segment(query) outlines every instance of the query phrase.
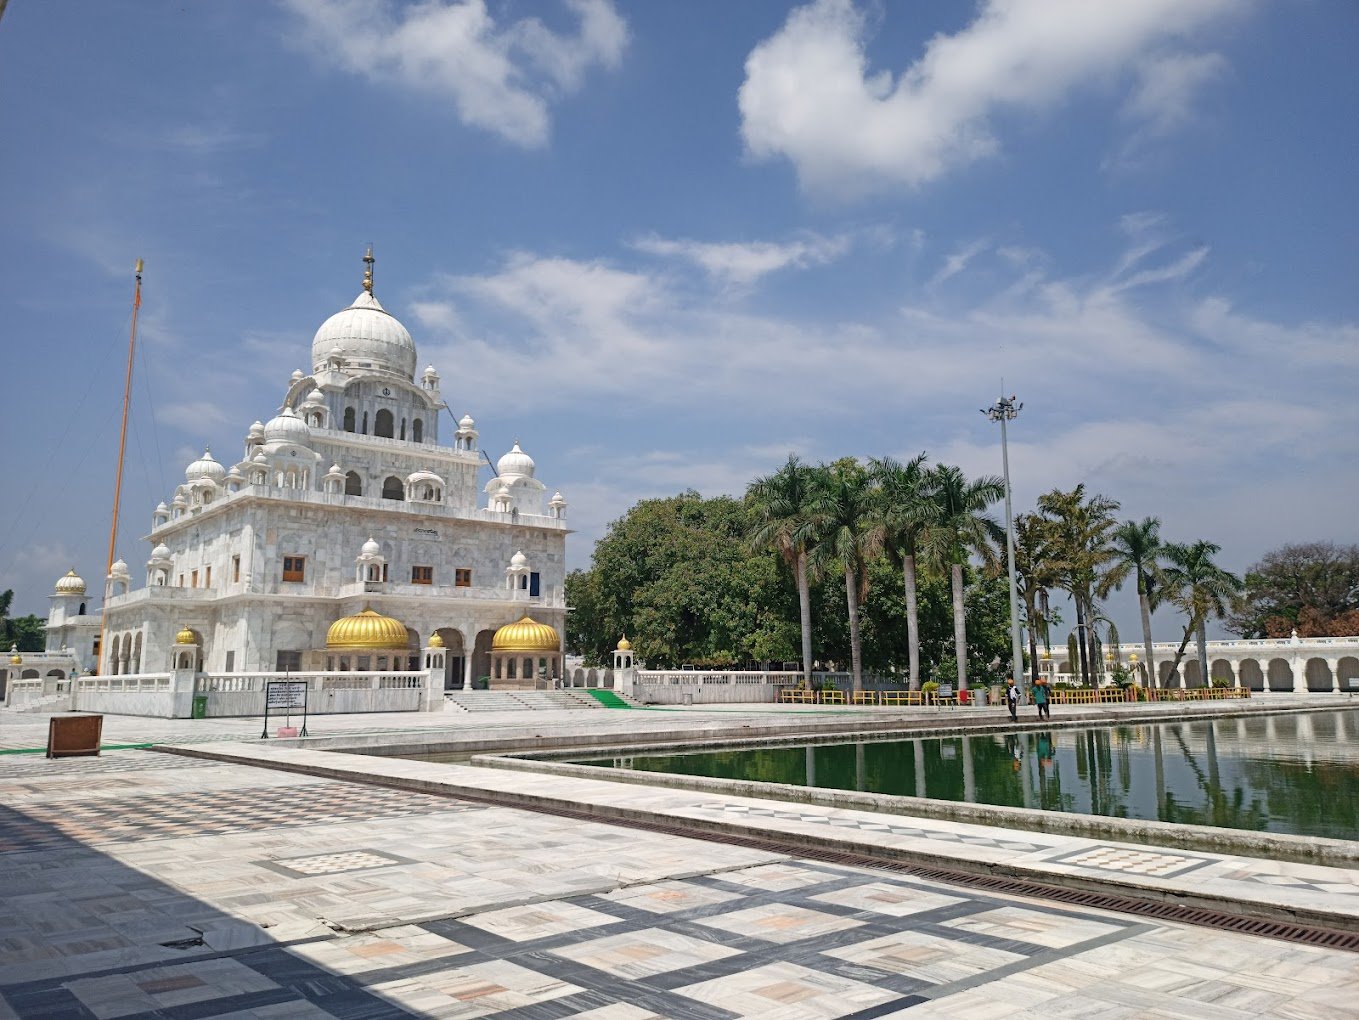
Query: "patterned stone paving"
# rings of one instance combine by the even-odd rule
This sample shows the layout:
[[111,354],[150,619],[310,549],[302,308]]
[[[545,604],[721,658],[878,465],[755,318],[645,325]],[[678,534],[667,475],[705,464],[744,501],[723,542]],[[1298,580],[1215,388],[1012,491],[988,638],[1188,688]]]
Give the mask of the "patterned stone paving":
[[718,807],[705,802],[683,806],[685,810],[714,817],[757,820],[762,818],[783,819],[825,825],[829,828],[841,828],[906,836],[1025,852],[1048,849],[1054,844],[1033,842],[1021,837],[1006,835],[988,836],[968,835],[895,823],[887,820],[890,816],[877,816],[872,819],[831,817],[824,813],[799,811],[795,809],[783,810],[739,804],[730,804]]
[[1076,852],[1053,857],[1052,860],[1076,866],[1165,877],[1178,876],[1213,863],[1211,859],[1185,854],[1179,854],[1114,846],[1096,846]]
[[105,802],[45,804],[25,804],[22,813],[0,808],[0,854],[58,847],[75,840],[90,845],[245,832],[345,821],[482,810],[479,806],[444,797],[336,782],[323,782],[289,787],[283,793],[271,795],[252,790],[221,790],[208,793],[178,793],[122,799],[118,811],[111,811]]

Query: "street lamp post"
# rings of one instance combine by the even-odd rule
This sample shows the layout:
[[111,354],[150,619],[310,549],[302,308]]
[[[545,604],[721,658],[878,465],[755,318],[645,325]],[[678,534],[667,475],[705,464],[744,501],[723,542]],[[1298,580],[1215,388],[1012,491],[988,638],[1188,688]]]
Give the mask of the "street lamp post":
[[1019,605],[1015,559],[1015,539],[1013,523],[1011,489],[1008,459],[1007,422],[1016,418],[1023,405],[1016,402],[1016,397],[1012,395],[1008,397],[1001,396],[993,406],[981,411],[993,422],[999,422],[1001,428],[1005,501],[1007,554],[1009,583],[1012,647],[1012,675],[1017,686],[1022,686],[1024,678],[1019,616]]

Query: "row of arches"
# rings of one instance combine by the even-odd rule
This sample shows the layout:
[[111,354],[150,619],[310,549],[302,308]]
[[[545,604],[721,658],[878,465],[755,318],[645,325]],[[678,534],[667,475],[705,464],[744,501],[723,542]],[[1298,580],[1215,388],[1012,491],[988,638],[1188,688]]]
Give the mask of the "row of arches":
[[111,675],[123,675],[140,673],[142,664],[143,636],[140,631],[134,632],[127,631],[113,636],[111,640],[107,672]]
[[[394,413],[384,408],[377,411],[372,420],[372,436],[407,440],[408,422],[404,417],[399,420],[399,428]],[[343,415],[343,430],[350,433],[369,434],[369,413],[365,410],[361,414],[352,406],[347,406]],[[424,426],[423,420],[417,417],[410,421],[409,436],[410,440],[417,443],[423,442]]]

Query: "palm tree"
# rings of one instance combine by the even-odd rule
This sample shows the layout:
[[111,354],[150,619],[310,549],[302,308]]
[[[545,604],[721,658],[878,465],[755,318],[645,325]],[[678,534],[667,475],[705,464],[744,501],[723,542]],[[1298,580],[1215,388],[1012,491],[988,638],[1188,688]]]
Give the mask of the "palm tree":
[[1075,609],[1082,684],[1089,687],[1092,669],[1089,622],[1094,613],[1096,598],[1103,598],[1123,577],[1123,568],[1117,563],[1110,545],[1111,535],[1117,524],[1113,515],[1119,508],[1119,503],[1100,494],[1086,498],[1084,483],[1069,492],[1056,490],[1039,497],[1038,508],[1052,523],[1059,584],[1071,596]]
[[1212,685],[1207,658],[1206,622],[1210,617],[1222,618],[1244,589],[1242,579],[1214,564],[1213,557],[1221,551],[1219,545],[1201,540],[1188,545],[1171,543],[1164,545],[1164,556],[1168,564],[1163,571],[1164,586],[1169,598],[1187,617],[1185,632],[1171,671],[1178,668],[1191,632],[1196,635],[1200,672],[1204,686]]
[[1113,533],[1113,551],[1127,571],[1135,577],[1142,625],[1145,661],[1149,687],[1159,687],[1153,653],[1151,614],[1157,603],[1156,585],[1160,570],[1159,560],[1164,552],[1159,533],[1160,522],[1158,518],[1148,517],[1139,522],[1127,521],[1120,525]]
[[1019,594],[1024,606],[1032,678],[1036,682],[1040,671],[1037,647],[1038,636],[1042,634],[1047,645],[1048,620],[1047,606],[1049,590],[1058,586],[1059,579],[1056,562],[1052,546],[1052,523],[1039,515],[1021,514],[1014,519],[1016,571]]
[[963,579],[963,567],[973,552],[987,557],[1003,539],[1004,533],[997,521],[983,511],[1004,497],[1003,481],[997,476],[984,476],[969,482],[958,467],[941,464],[931,472],[930,489],[935,506],[930,523],[922,538],[922,546],[927,560],[942,573],[946,570],[951,576],[953,600],[954,632],[959,691],[967,690],[967,655]]
[[826,481],[813,500],[808,532],[814,544],[811,559],[814,569],[828,566],[833,562],[843,569],[850,631],[852,676],[852,690],[856,693],[862,689],[862,663],[859,612],[860,603],[867,593],[867,575],[864,562],[877,553],[879,538],[872,527],[874,500],[866,475],[858,463],[836,463],[829,469]]
[[749,485],[747,496],[754,506],[756,521],[748,537],[752,547],[776,549],[794,572],[798,594],[800,615],[803,682],[809,685],[812,662],[809,581],[809,555],[812,547],[809,527],[814,496],[824,486],[825,470],[802,462],[795,454],[790,454],[787,463],[774,474],[758,478]]
[[917,585],[917,556],[921,538],[937,515],[938,505],[932,498],[930,472],[925,468],[926,454],[922,453],[903,464],[891,458],[872,459],[869,463],[869,475],[874,484],[877,498],[876,525],[881,542],[902,570],[907,621],[909,682],[911,690],[920,690],[920,646]]

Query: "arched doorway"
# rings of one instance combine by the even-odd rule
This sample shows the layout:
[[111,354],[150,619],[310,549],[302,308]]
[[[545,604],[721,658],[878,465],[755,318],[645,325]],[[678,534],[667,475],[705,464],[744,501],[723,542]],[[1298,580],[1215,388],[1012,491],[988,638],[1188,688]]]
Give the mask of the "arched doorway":
[[1258,661],[1253,659],[1244,659],[1239,665],[1239,672],[1242,686],[1247,687],[1253,691],[1263,691],[1266,686],[1263,671]]
[[1270,691],[1291,691],[1293,687],[1292,669],[1286,659],[1276,658],[1269,661],[1267,676]]
[[1160,688],[1174,688],[1180,686],[1180,675],[1173,667],[1172,663],[1168,661],[1163,661],[1158,664],[1158,671],[1160,678]]
[[1314,657],[1307,661],[1305,668],[1306,687],[1309,692],[1329,692],[1333,690],[1333,677],[1329,663],[1325,659]]
[[475,639],[472,657],[472,676],[475,683],[479,683],[482,678],[489,678],[491,669],[491,648],[495,633],[494,629],[488,629],[479,632]]
[[374,420],[374,435],[379,437],[394,438],[394,417],[391,411],[385,408],[377,411]]
[[[1351,691],[1351,681],[1359,681],[1359,658],[1352,656],[1341,657],[1337,665],[1336,677],[1341,691]],[[1359,689],[1359,683],[1356,683],[1354,689]]]
[[1224,681],[1229,685],[1233,685],[1234,679],[1232,665],[1230,661],[1226,659],[1218,659],[1216,660],[1210,660],[1210,676],[1213,682]]
[[445,653],[445,666],[444,687],[445,691],[462,689],[466,673],[466,652],[463,635],[457,628],[443,627],[435,631],[444,643]]
[[1195,658],[1191,660],[1186,660],[1183,667],[1184,684],[1186,688],[1196,688],[1204,686],[1199,663]]

